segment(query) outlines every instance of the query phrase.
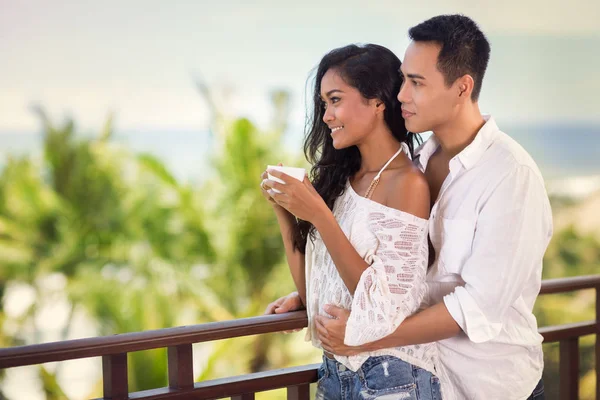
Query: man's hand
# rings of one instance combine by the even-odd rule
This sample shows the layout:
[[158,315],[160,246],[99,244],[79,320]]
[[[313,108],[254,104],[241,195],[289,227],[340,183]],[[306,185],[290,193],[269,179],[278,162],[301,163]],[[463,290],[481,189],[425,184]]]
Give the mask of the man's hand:
[[352,347],[344,344],[345,332],[348,319],[350,314],[349,310],[344,309],[331,305],[325,305],[324,310],[332,317],[320,316],[316,316],[316,326],[318,338],[321,342],[324,350],[335,355],[346,356],[350,356],[355,355],[361,352],[360,347]]

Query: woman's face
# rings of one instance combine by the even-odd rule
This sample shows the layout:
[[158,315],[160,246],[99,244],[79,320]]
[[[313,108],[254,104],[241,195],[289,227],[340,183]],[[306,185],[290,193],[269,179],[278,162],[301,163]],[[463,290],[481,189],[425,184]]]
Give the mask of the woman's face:
[[[365,99],[357,89],[347,84],[335,69],[328,69],[321,81],[321,97],[325,111],[323,119],[330,129],[334,148],[341,149],[357,145],[373,130],[381,117],[378,117],[377,103],[381,103],[376,99]],[[378,111],[382,113],[384,107],[380,106]]]

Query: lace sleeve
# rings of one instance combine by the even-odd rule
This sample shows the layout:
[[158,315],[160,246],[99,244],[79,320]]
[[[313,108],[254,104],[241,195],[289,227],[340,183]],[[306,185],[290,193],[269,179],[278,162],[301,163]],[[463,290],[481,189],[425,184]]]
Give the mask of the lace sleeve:
[[345,337],[345,345],[355,346],[374,341],[389,335],[398,327],[405,318],[418,310],[426,290],[425,280],[428,256],[427,233],[428,221],[409,214],[387,210],[387,212],[379,211],[370,212],[368,218],[369,229],[374,233],[377,239],[377,246],[364,258],[370,265],[363,273],[355,291]]

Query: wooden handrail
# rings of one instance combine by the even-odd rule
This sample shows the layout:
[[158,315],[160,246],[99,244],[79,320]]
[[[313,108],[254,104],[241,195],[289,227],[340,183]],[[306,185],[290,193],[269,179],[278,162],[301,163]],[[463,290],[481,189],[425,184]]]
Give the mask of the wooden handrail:
[[560,325],[556,326],[551,326],[539,328],[539,332],[544,338],[544,342],[547,343],[556,342],[588,335],[595,334],[598,328],[596,321],[586,321],[577,323]]
[[596,287],[600,287],[600,275],[589,275],[585,276],[580,276],[564,278],[550,279],[542,281],[540,295],[559,293],[587,289],[592,289]]
[[268,315],[188,326],[162,329],[64,341],[0,349],[0,368],[5,368],[59,361],[154,349],[193,343],[212,341],[302,328],[307,326],[307,318],[306,311],[299,311],[289,313]]

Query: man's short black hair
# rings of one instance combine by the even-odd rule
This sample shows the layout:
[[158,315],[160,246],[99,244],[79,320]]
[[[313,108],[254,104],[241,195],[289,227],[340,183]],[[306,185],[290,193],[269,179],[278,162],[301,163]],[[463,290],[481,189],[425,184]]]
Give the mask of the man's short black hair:
[[444,75],[446,84],[450,86],[459,78],[467,74],[471,75],[474,81],[474,86],[471,97],[474,102],[478,100],[484,76],[490,56],[490,45],[486,37],[473,20],[463,15],[439,15],[412,27],[409,31],[409,38],[416,42],[437,42],[441,47],[437,63],[438,70]]

